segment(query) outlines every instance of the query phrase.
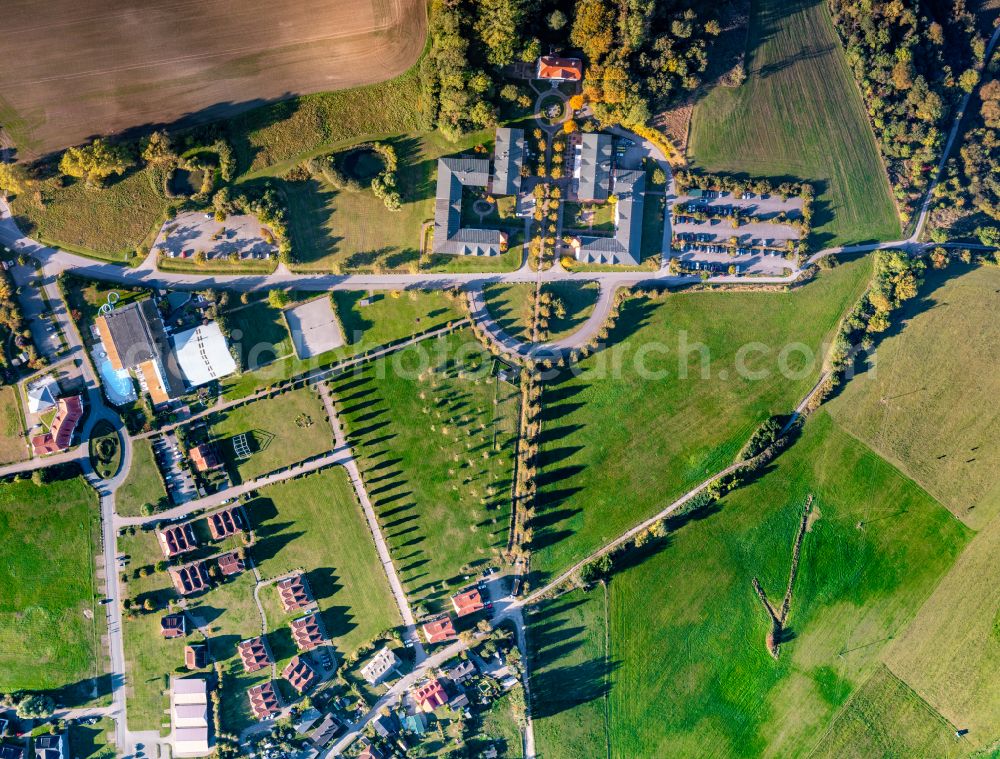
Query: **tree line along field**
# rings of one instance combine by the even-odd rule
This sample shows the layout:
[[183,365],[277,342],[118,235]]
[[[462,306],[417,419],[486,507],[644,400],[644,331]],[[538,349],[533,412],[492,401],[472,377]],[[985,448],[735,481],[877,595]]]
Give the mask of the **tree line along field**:
[[[0,491],[0,583],[5,590],[0,595],[0,690],[10,692],[22,689],[53,690],[78,686],[88,693],[87,681],[102,674],[100,646],[104,616],[98,603],[94,564],[96,555],[100,552],[98,498],[81,477],[39,486],[27,481],[1,484]],[[53,551],[58,551],[58,560],[53,560]]]
[[[586,722],[592,755],[604,755],[601,744],[606,739],[612,757],[709,755],[731,757],[804,755],[839,729],[857,731],[856,721],[836,717],[880,666],[880,654],[905,627],[968,542],[971,532],[914,483],[841,430],[824,411],[808,422],[800,440],[784,452],[757,481],[724,497],[716,507],[674,527],[662,543],[636,551],[610,580],[606,663],[601,664],[599,599],[601,588],[569,595],[559,602],[598,610],[567,624],[560,644],[545,645],[546,635],[559,627],[545,614],[531,623],[542,628],[534,669],[545,691],[571,693],[547,715],[544,702],[536,727],[540,753],[558,752],[568,730]],[[790,631],[775,662],[764,645],[770,622],[750,583],[755,576],[773,599],[783,595],[804,502],[814,495],[814,511],[806,531],[789,616]],[[884,755],[907,756],[906,746],[920,746],[927,726],[916,720],[887,724],[887,738],[896,749]],[[883,692],[881,708],[889,715],[918,698],[905,686]],[[594,728],[599,702],[607,695],[607,737]],[[936,741],[949,734],[944,719],[936,715]],[[582,691],[574,683],[584,672]],[[856,738],[839,739],[856,746]]]
[[430,611],[445,606],[448,594],[462,587],[469,575],[496,561],[498,551],[506,545],[510,515],[513,456],[519,400],[518,386],[499,381],[491,371],[493,359],[466,329],[441,338],[428,340],[330,382],[340,418],[359,463],[370,496],[402,582],[414,607]]
[[[533,520],[532,583],[537,583],[565,569],[626,529],[659,511],[694,485],[727,466],[758,425],[772,414],[790,413],[818,378],[828,340],[843,314],[864,292],[871,269],[868,259],[859,259],[820,274],[816,280],[790,292],[710,292],[669,294],[661,301],[627,300],[617,326],[608,339],[609,348],[582,362],[578,374],[547,384],[542,399],[542,430],[539,456],[537,518]],[[786,353],[788,377],[781,370],[781,357],[789,345],[801,346]],[[802,351],[812,352],[812,362]]]
[[809,243],[813,250],[860,241],[896,239],[901,231],[888,180],[860,95],[831,22],[826,2],[765,0],[751,5],[747,47],[747,80],[737,88],[715,86],[696,106],[692,116],[688,151],[693,164],[706,170],[742,173],[752,176],[791,177],[812,183],[817,191],[813,228]]
[[5,5],[7,70],[0,88],[0,122],[21,151],[20,158],[44,154],[99,134],[148,125],[203,122],[218,119],[275,99],[322,90],[334,90],[386,80],[405,72],[417,59],[423,47],[426,28],[425,4],[411,0],[312,0],[291,6],[269,3],[242,4],[237,10],[222,0],[178,4],[98,1],[83,6],[64,0],[43,3],[15,0]]

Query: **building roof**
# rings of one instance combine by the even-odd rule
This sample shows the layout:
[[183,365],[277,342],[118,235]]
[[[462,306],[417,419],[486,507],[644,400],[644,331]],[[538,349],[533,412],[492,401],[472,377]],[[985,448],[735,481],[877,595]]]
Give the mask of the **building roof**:
[[165,404],[171,400],[172,395],[167,384],[159,361],[155,359],[150,359],[139,364],[136,368],[140,376],[141,383],[149,394],[154,407]]
[[315,613],[289,622],[293,638],[300,651],[309,651],[321,645],[327,641],[319,614]]
[[166,558],[172,558],[180,554],[194,550],[198,545],[190,523],[186,522],[181,524],[168,526],[158,531],[157,535],[163,552]]
[[456,682],[462,682],[467,679],[476,672],[476,668],[473,662],[469,660],[463,660],[454,666],[446,670],[447,677]]
[[579,260],[593,263],[612,264],[639,265],[641,259],[645,185],[646,173],[640,170],[617,170],[614,175],[614,193],[617,200],[615,204],[615,229],[613,237],[600,237],[580,236],[576,255]]
[[283,670],[282,675],[292,686],[298,693],[303,693],[311,688],[315,683],[318,678],[315,672],[308,664],[305,660],[298,656],[294,656]]
[[34,739],[34,753],[35,759],[68,759],[68,753],[66,737],[65,733],[57,735],[40,735]]
[[246,523],[241,506],[237,504],[228,508],[213,513],[208,516],[208,526],[213,539],[220,540],[246,529]]
[[582,133],[573,177],[577,180],[576,196],[582,200],[604,201],[609,197],[613,146],[613,135],[602,133]]
[[277,585],[280,598],[284,611],[289,612],[310,607],[314,601],[308,584],[304,577],[301,573],[279,581]]
[[583,73],[583,65],[581,60],[576,58],[563,58],[552,56],[544,56],[539,58],[535,78],[565,81],[581,81]]
[[435,678],[414,689],[411,694],[418,707],[424,711],[429,712],[448,703],[448,697],[446,692],[438,679]]
[[317,746],[321,748],[326,746],[337,734],[343,730],[343,724],[332,714],[328,713],[319,724],[313,730],[310,736],[311,741]]
[[480,229],[461,226],[461,215],[463,188],[467,186],[487,187],[490,178],[489,160],[485,158],[457,157],[439,158],[436,192],[433,247],[435,253],[486,256],[499,255],[505,238],[501,231],[492,229]]
[[172,638],[183,637],[186,633],[186,619],[183,613],[173,613],[165,615],[161,618],[161,632],[164,638]]
[[24,759],[25,755],[25,751],[23,747],[9,744],[0,745],[0,759]]
[[456,615],[460,617],[477,612],[485,608],[485,605],[478,587],[472,587],[454,595],[451,599]]
[[170,682],[171,720],[174,756],[203,756],[210,752],[208,737],[209,721],[207,682],[203,677],[172,677]]
[[198,669],[207,666],[208,660],[208,649],[206,644],[190,644],[185,646],[185,666],[189,669]]
[[280,701],[272,679],[266,682],[252,687],[247,690],[247,694],[250,704],[251,711],[256,719],[261,720],[267,719],[277,714],[280,709]]
[[210,443],[204,443],[190,449],[189,456],[197,471],[202,472],[219,467],[221,464],[215,446]]
[[229,576],[237,574],[245,569],[245,563],[239,556],[238,551],[232,551],[222,554],[217,557],[217,563],[221,572],[225,576]]
[[245,670],[248,673],[255,672],[273,663],[273,659],[263,636],[242,640],[237,645],[237,649]]
[[213,321],[175,335],[173,339],[174,350],[179,367],[187,384],[192,387],[203,385],[236,372],[237,367],[226,340],[217,322]]
[[383,738],[387,738],[399,731],[401,726],[398,718],[394,713],[390,712],[387,714],[380,714],[371,722],[376,733]]
[[438,643],[456,637],[456,632],[450,615],[442,615],[442,616],[424,623],[422,627],[428,643]]
[[195,756],[206,756],[212,752],[208,740],[208,727],[174,727],[172,734],[174,749],[173,755],[178,757]]
[[492,183],[492,192],[496,195],[515,195],[520,192],[521,184],[521,172],[525,148],[525,141],[524,130],[512,128],[501,127],[496,130],[494,157],[494,171]]
[[151,299],[134,302],[100,315],[94,321],[112,366],[116,370],[131,369],[143,362],[159,357],[158,340],[163,333],[162,323],[155,304]]
[[28,408],[30,413],[41,413],[56,405],[56,398],[60,391],[59,386],[54,377],[48,375],[28,385],[27,388]]
[[58,399],[57,404],[57,410],[51,423],[49,431],[31,439],[31,443],[36,455],[43,455],[56,452],[68,448],[72,442],[78,424],[83,415],[83,407],[82,396],[77,395]]
[[168,571],[176,590],[182,595],[189,595],[207,589],[210,583],[210,579],[204,561],[197,561],[178,567],[170,567]]
[[171,677],[171,691],[172,697],[175,703],[207,703],[207,683],[205,679],[198,677]]
[[373,685],[380,681],[387,673],[399,664],[399,660],[395,653],[389,647],[382,647],[361,669],[361,674],[369,683]]

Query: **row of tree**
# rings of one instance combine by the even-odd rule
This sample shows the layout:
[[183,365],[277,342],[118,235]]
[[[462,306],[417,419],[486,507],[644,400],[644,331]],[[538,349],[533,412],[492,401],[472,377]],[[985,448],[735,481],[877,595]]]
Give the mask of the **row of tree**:
[[928,184],[945,139],[945,123],[959,98],[976,87],[986,44],[963,0],[895,0],[873,4],[870,0],[829,0],[834,23],[847,52],[847,59],[858,82],[886,164],[903,221],[909,221],[914,206]]

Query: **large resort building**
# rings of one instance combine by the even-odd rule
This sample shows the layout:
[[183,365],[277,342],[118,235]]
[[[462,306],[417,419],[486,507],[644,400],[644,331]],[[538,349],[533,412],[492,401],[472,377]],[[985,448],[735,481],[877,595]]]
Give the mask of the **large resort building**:
[[97,317],[95,325],[108,360],[115,371],[134,370],[142,387],[149,394],[154,406],[167,403],[179,393],[183,386],[180,369],[175,359],[155,302],[151,298],[132,303]]
[[490,162],[488,158],[454,156],[439,159],[435,208],[433,247],[435,253],[455,255],[496,256],[504,252],[507,245],[507,235],[503,230],[462,226],[462,208],[464,187],[484,187],[488,193],[495,195],[517,195],[520,191],[522,166],[525,149],[524,131],[520,129],[498,128],[496,136],[493,174],[490,170]]

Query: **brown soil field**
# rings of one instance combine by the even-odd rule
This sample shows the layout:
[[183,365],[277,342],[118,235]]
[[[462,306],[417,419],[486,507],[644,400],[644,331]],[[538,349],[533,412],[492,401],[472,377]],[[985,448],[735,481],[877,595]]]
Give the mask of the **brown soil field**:
[[179,126],[217,119],[276,99],[382,81],[408,70],[421,54],[426,32],[425,0],[239,0],[5,0],[0,39],[5,74],[0,79],[0,126],[18,150],[17,159],[34,158],[97,135],[171,124]]

